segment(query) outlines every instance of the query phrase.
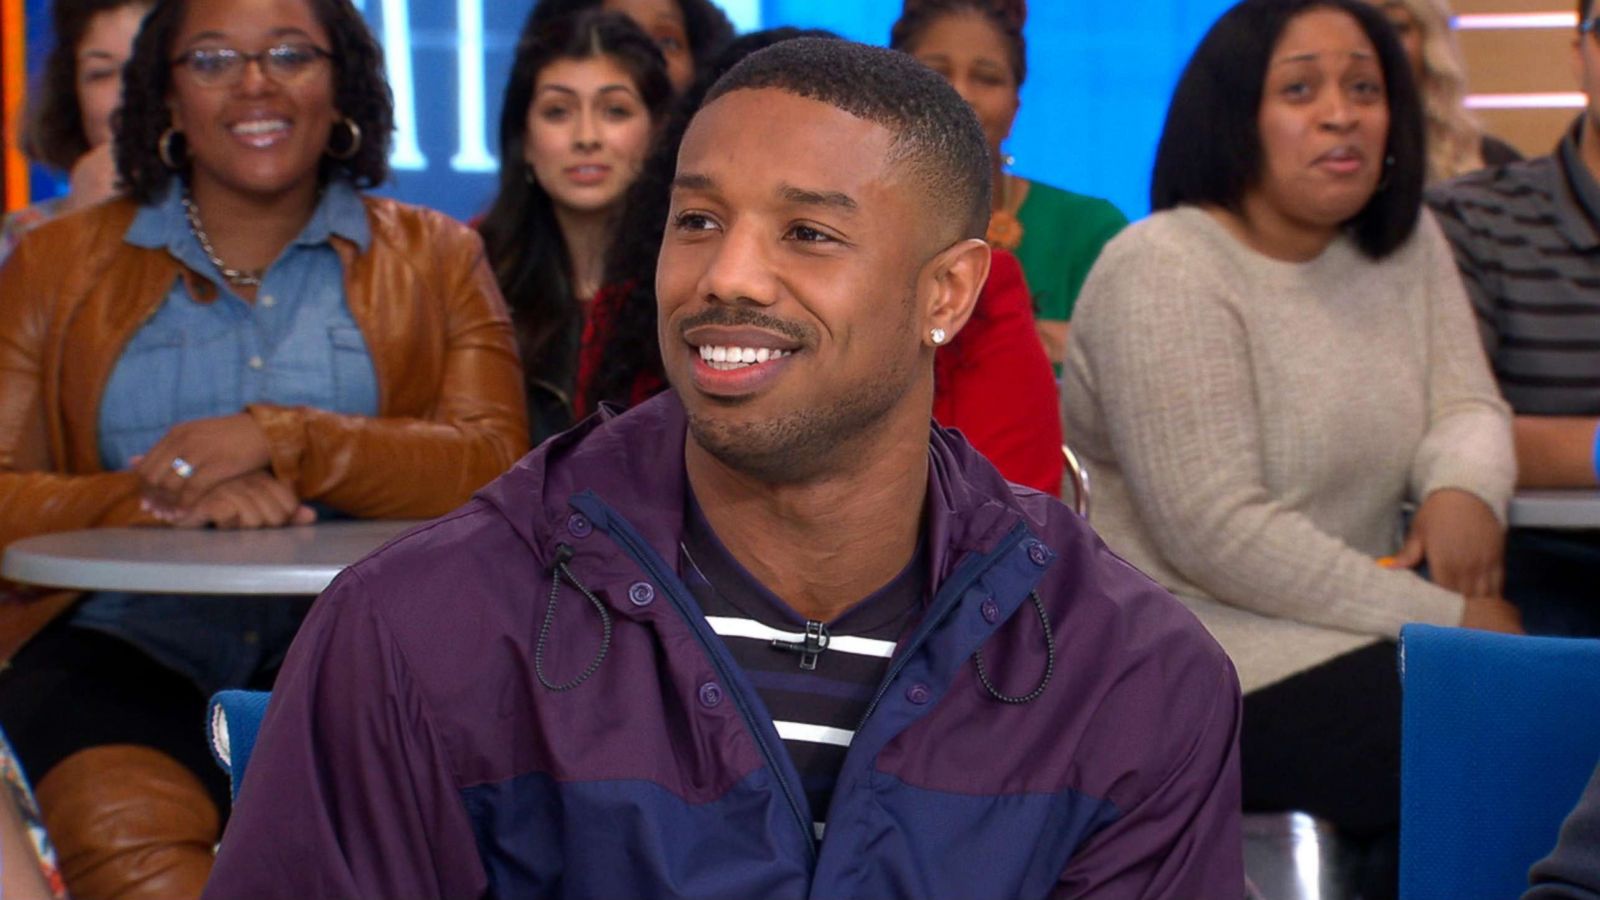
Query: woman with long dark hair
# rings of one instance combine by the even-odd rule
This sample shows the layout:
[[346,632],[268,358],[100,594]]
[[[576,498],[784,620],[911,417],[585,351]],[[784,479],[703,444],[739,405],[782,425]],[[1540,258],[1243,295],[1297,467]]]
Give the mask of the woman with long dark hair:
[[501,169],[498,193],[479,225],[497,279],[511,309],[524,364],[530,424],[535,443],[571,425],[574,415],[572,400],[589,304],[602,288],[605,257],[629,186],[635,180],[672,97],[663,61],[654,44],[634,23],[620,14],[589,10],[524,32],[505,93],[500,122]]
[[1092,522],[1112,549],[1175,592],[1230,653],[1246,695],[1240,745],[1245,810],[1309,812],[1336,825],[1353,862],[1354,896],[1391,897],[1396,889],[1400,731],[1396,636],[1409,621],[1515,631],[1518,614],[1500,595],[1504,519],[1515,473],[1508,412],[1490,375],[1450,250],[1421,199],[1426,167],[1423,110],[1404,54],[1382,13],[1359,0],[1244,0],[1221,17],[1196,49],[1175,90],[1151,179],[1152,215],[1111,241],[1086,283],[1070,339],[1063,389],[1066,426],[1096,488]]
[[667,73],[675,94],[683,94],[735,36],[735,32],[728,18],[712,0],[537,0],[525,28],[525,34],[540,30],[552,21],[592,9],[600,9],[625,15],[643,30],[657,46],[665,61]]

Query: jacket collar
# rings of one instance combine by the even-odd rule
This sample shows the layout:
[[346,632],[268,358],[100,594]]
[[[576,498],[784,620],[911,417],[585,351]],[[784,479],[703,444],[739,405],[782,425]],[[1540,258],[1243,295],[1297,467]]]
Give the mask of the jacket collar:
[[[683,451],[687,431],[686,414],[674,391],[668,391],[620,415],[608,407],[533,451],[502,477],[479,492],[479,496],[496,508],[529,545],[542,555],[567,531],[572,496],[589,490],[627,520],[665,561],[675,560],[687,498]],[[988,552],[1006,536],[1025,515],[1012,496],[1012,487],[958,434],[931,424],[929,443],[930,464],[925,523],[932,585],[938,586],[968,552]],[[1030,522],[1036,532],[1044,523]]]

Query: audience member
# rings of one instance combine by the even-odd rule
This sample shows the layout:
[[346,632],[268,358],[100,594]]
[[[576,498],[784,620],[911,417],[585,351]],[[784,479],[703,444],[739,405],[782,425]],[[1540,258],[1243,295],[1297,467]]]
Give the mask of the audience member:
[[22,232],[56,215],[97,203],[115,194],[117,177],[111,148],[112,118],[122,93],[122,71],[141,21],[154,0],[55,0],[51,11],[56,41],[46,58],[41,81],[30,103],[21,141],[23,152],[35,161],[70,174],[69,193],[7,214],[0,222],[0,262],[4,261]]
[[573,396],[589,307],[602,285],[605,258],[628,187],[636,178],[672,96],[660,53],[644,33],[623,15],[591,10],[554,20],[533,32],[538,17],[530,16],[506,87],[500,122],[501,168],[498,193],[479,226],[501,289],[512,312],[524,366],[531,431],[535,444],[573,424]]
[[1013,489],[957,436],[929,425],[937,331],[957,334],[988,270],[986,144],[971,111],[945,83],[901,54],[836,40],[785,40],[742,61],[715,86],[683,141],[658,278],[665,369],[676,389],[620,416],[601,416],[544,445],[465,509],[347,569],[318,603],[274,695],[209,890],[210,896],[595,896],[1240,897],[1243,892],[1235,747],[1239,694],[1224,654],[1166,594],[1114,556],[1054,497]]
[[[1075,321],[1063,386],[1065,425],[1095,485],[1093,523],[1112,549],[1180,595],[1230,654],[1246,690],[1241,748],[1246,810],[1304,810],[1341,828],[1365,897],[1393,895],[1398,814],[1399,692],[1394,640],[1403,623],[1424,622],[1516,631],[1516,611],[1499,597],[1502,521],[1515,475],[1507,413],[1485,364],[1446,244],[1431,216],[1419,214],[1425,165],[1421,107],[1400,47],[1380,12],[1355,0],[1243,0],[1209,30],[1179,80],[1159,145],[1152,181],[1152,216],[1113,239],[1087,282]],[[1402,542],[1402,506],[1419,504]]]
[[[134,44],[115,154],[129,196],[46,223],[25,235],[0,273],[0,545],[43,532],[126,524],[257,528],[303,522],[315,515],[424,518],[448,511],[510,465],[527,446],[514,338],[478,239],[446,217],[356,192],[385,179],[392,111],[379,48],[349,0],[171,0],[152,11]],[[8,665],[0,675],[0,720],[33,784],[71,892],[79,898],[176,898],[197,896],[209,870],[228,791],[203,739],[204,700],[215,688],[268,685],[310,600],[140,596],[108,592],[0,605]]]
[[890,46],[909,53],[947,79],[977,112],[991,149],[989,162],[994,184],[993,209],[987,234],[992,244],[1017,254],[1033,298],[1038,330],[1051,362],[1058,363],[1064,358],[1068,325],[1081,286],[1103,245],[1128,222],[1121,212],[1105,200],[1072,193],[1006,172],[1010,160],[1002,145],[1010,133],[1020,105],[1020,92],[1026,73],[1026,50],[1023,35],[1024,6],[1017,0],[906,0],[904,11],[890,32]]
[[[1588,103],[1551,155],[1465,176],[1431,190],[1428,199],[1450,240],[1500,389],[1512,407],[1519,485],[1531,488],[1596,487],[1600,456],[1600,294],[1600,134],[1600,23],[1591,0],[1581,0],[1573,53]],[[1600,559],[1600,529],[1574,531],[1516,528],[1509,533],[1506,556],[1506,596],[1521,608],[1530,632],[1600,636],[1600,605],[1595,602]]]
[[0,896],[8,900],[66,900],[66,890],[52,846],[42,824],[31,789],[7,740],[0,733]]
[[1558,843],[1549,856],[1534,865],[1530,872],[1530,889],[1523,895],[1522,900],[1600,900],[1600,768],[1597,768],[1575,807],[1562,826]]
[[1422,102],[1427,134],[1427,182],[1434,183],[1488,166],[1496,166],[1522,159],[1522,155],[1507,143],[1485,133],[1464,104],[1467,89],[1466,66],[1451,26],[1452,15],[1447,0],[1368,0],[1381,9],[1392,24],[1407,56]]
[[524,34],[537,32],[550,22],[592,8],[621,13],[633,20],[656,44],[665,60],[668,77],[676,94],[686,92],[695,78],[735,35],[734,28],[719,6],[711,0],[535,0]]
[[[998,250],[970,322],[936,353],[934,415],[941,424],[958,430],[1010,480],[1053,494],[1059,493],[1064,470],[1054,374],[1036,336],[1027,289],[1014,256]],[[779,27],[746,35],[733,41],[683,97],[628,196],[607,266],[606,288],[596,299],[582,344],[577,397],[578,415],[587,415],[602,401],[630,407],[667,387],[661,364],[655,284],[656,260],[666,227],[679,146],[688,122],[714,81],[753,51],[800,36],[833,38],[831,33]]]

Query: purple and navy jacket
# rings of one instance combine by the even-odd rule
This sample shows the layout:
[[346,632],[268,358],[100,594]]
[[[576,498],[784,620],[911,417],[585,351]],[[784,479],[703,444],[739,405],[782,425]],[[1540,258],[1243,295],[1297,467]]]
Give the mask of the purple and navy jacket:
[[[1233,667],[1195,619],[1164,591],[1106,549],[1083,521],[1054,498],[1009,484],[955,433],[932,427],[926,521],[931,590],[920,623],[904,638],[847,754],[820,843],[796,771],[758,696],[675,573],[686,499],[684,410],[670,391],[622,416],[599,415],[537,449],[458,511],[402,536],[341,574],[312,609],[282,671],[206,894],[208,898],[442,897],[923,898],[1096,897],[1237,900],[1243,893],[1237,736],[1241,702]],[[1050,670],[1044,691],[1029,702],[1001,702],[981,683],[979,652],[996,693],[1026,696]],[[573,577],[552,578],[558,559]]]

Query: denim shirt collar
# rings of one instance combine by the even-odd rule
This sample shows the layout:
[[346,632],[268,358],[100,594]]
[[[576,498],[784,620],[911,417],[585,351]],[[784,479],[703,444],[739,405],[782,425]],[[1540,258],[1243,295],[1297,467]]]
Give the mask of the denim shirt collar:
[[[140,208],[124,236],[126,242],[135,246],[166,249],[177,259],[196,272],[209,272],[214,268],[190,228],[183,205],[184,185],[175,177],[157,201]],[[327,243],[335,236],[348,240],[364,253],[371,242],[371,232],[365,207],[355,189],[346,180],[335,178],[325,185],[310,219],[292,243],[299,246],[315,246]]]

